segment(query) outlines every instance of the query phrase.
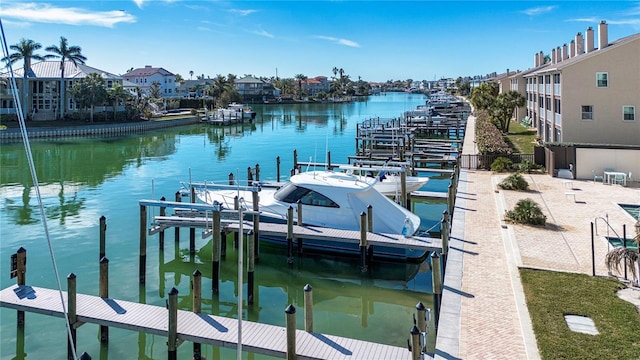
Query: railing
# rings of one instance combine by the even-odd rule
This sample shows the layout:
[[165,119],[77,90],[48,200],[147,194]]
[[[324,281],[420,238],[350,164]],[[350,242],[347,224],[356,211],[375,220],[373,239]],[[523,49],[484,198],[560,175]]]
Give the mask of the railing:
[[476,155],[472,154],[463,154],[458,157],[458,163],[460,168],[469,169],[482,169],[489,170],[491,167],[491,165],[497,158],[502,157],[511,160],[513,164],[517,164],[526,161],[534,162],[534,154],[480,154]]

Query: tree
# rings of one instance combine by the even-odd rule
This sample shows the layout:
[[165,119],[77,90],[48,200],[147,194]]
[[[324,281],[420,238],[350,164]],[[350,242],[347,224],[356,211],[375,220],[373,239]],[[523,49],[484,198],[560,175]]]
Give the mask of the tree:
[[114,122],[116,119],[116,113],[117,107],[122,101],[126,101],[130,96],[129,92],[119,83],[115,83],[112,89],[108,90],[108,97],[112,102],[113,106],[113,110]]
[[22,99],[22,105],[23,115],[25,118],[31,106],[29,106],[29,94],[27,82],[27,76],[31,68],[31,63],[32,59],[37,60],[44,60],[44,57],[34,53],[42,47],[42,45],[31,40],[22,38],[19,43],[10,46],[10,50],[17,51],[3,58],[2,61],[11,64],[23,59],[23,79],[22,90],[23,94]]
[[87,58],[81,54],[82,50],[79,46],[69,46],[66,38],[61,36],[59,46],[53,45],[46,48],[45,50],[54,54],[46,55],[47,58],[60,58],[61,81],[60,82],[60,116],[63,117],[66,109],[64,82],[65,83],[64,75],[65,71],[65,61],[67,60],[71,61],[75,65],[84,64]]
[[194,72],[195,71],[191,70],[189,72],[190,76],[190,80],[192,80],[192,79]]
[[162,87],[160,83],[156,81],[154,81],[149,88],[149,93],[150,97],[154,99],[158,99],[162,98],[162,92],[161,94]]
[[86,77],[74,82],[70,90],[78,106],[82,109],[90,108],[90,122],[93,122],[93,112],[94,106],[104,104],[108,97],[104,78],[97,73],[91,73]]
[[470,99],[475,109],[479,110],[483,110],[488,109],[492,106],[496,99],[498,95],[499,90],[498,83],[492,82],[484,83],[477,87],[473,88]]
[[[640,259],[639,252],[633,249],[626,247],[615,247],[605,255],[605,264],[610,272],[614,269],[620,272],[621,264],[625,264],[630,270],[633,277],[633,282],[637,287],[640,283],[639,279],[640,269]],[[640,249],[640,219],[638,219],[635,225],[636,236],[631,240],[636,244],[636,248]]]
[[508,133],[512,117],[516,108],[524,106],[526,100],[524,96],[517,91],[513,90],[507,91],[509,92],[499,94],[493,103],[490,108],[490,112],[494,121],[496,122],[500,130],[504,133]]
[[302,82],[307,80],[309,78],[303,74],[296,74],[294,77],[298,83],[298,95],[301,99],[302,97],[303,92],[302,89]]
[[178,83],[184,83],[185,80],[184,80],[180,74],[176,74],[175,77],[175,82]]

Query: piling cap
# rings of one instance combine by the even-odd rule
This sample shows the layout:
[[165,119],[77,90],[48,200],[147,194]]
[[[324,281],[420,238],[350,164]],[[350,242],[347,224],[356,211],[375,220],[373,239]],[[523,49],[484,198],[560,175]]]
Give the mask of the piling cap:
[[310,284],[306,284],[304,287],[304,291],[307,292],[311,291],[312,289],[311,285]]
[[178,290],[174,287],[170,290],[169,295],[176,295],[178,294]]
[[67,276],[67,279],[75,279],[76,277],[76,276],[73,272],[71,273]]
[[285,313],[288,314],[294,314],[296,311],[295,307],[291,304],[289,304],[285,310]]
[[426,309],[423,303],[422,302],[418,302],[420,303],[416,304],[416,306],[415,306],[417,310],[424,310]]
[[109,261],[107,257],[102,257],[100,260],[100,264],[107,263],[109,263]]
[[202,274],[199,269],[196,269],[193,274],[194,277],[199,276],[203,275]]
[[420,334],[420,331],[416,325],[414,324],[411,329],[410,332],[412,335],[416,335]]

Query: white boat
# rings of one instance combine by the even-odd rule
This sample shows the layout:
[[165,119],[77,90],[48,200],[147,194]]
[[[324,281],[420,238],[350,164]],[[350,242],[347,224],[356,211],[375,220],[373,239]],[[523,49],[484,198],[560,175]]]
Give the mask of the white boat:
[[[282,223],[286,223],[288,209],[293,206],[294,216],[297,222],[297,202],[302,202],[303,224],[336,229],[360,230],[360,213],[367,213],[368,206],[372,206],[373,220],[373,232],[378,233],[413,236],[420,227],[420,218],[396,203],[375,189],[376,179],[359,176],[342,172],[324,171],[310,171],[294,175],[280,188],[262,188],[259,192],[259,208],[261,221]],[[218,204],[223,209],[233,209],[236,196],[240,199],[240,205],[249,210],[253,208],[252,200],[253,196],[251,189],[237,190],[229,187],[216,189],[200,185],[195,191],[199,200],[209,204]],[[357,254],[359,250],[357,244],[306,239],[304,247],[318,250]],[[374,250],[375,256],[405,260],[413,258],[421,259],[428,254],[409,250],[404,248],[376,246]],[[268,238],[261,236],[261,240],[265,240],[286,244],[285,238]]]
[[246,120],[249,121],[253,120],[257,114],[250,107],[235,103],[231,103],[225,108],[219,108],[214,111],[207,111],[205,108],[205,121],[212,123],[220,123],[224,124],[242,122]]
[[[377,180],[374,185],[376,190],[387,196],[396,196],[400,194],[402,189],[401,178],[401,172],[405,172],[405,168],[393,167],[386,166],[382,167],[352,166],[345,166],[343,165],[338,168],[350,174],[356,174],[357,176],[370,178],[377,177]],[[429,177],[407,176],[405,178],[406,193],[410,193],[418,190],[429,181]]]

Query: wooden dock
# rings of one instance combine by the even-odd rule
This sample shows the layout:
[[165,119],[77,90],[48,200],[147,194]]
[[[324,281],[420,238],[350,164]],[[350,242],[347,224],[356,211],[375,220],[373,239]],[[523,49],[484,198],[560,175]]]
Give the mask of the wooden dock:
[[[367,232],[367,244],[375,246],[381,246],[423,251],[442,251],[442,240],[438,238],[416,236],[406,237],[402,236],[404,235]],[[360,240],[360,230],[344,230],[305,225],[293,225],[293,235],[297,238],[320,240],[358,244]],[[176,216],[154,216],[154,223],[159,229],[173,226],[184,227],[212,228],[212,217]],[[266,235],[287,237],[287,224],[265,223],[260,222],[259,229],[261,235]],[[229,231],[237,232],[239,229],[239,221],[230,220],[228,221],[221,221],[223,228]],[[252,228],[252,223],[248,221],[243,221],[243,231],[248,233]],[[185,203],[182,205],[189,205]]]
[[[169,310],[164,307],[83,294],[76,294],[77,318],[80,323],[90,323],[168,337]],[[397,347],[296,329],[296,351],[298,359],[411,359],[411,352],[405,347]],[[219,316],[178,310],[177,321],[177,334],[178,340],[229,348],[237,348],[238,320]],[[17,310],[38,313],[62,318],[64,315],[57,290],[30,286],[14,285],[0,291],[0,306]],[[245,351],[283,358],[286,356],[287,341],[286,328],[283,327],[242,320],[242,346]],[[67,302],[67,293],[63,292],[64,301]],[[423,354],[423,359],[432,357]]]

